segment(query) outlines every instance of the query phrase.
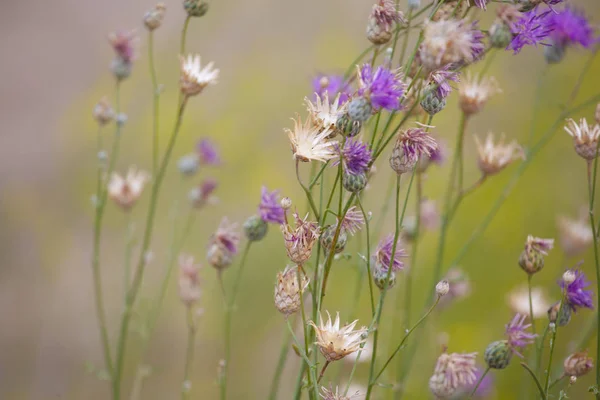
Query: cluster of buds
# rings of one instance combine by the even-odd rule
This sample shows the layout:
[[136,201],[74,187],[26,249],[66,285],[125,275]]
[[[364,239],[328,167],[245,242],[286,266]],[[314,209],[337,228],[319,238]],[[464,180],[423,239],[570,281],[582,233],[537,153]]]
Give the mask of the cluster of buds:
[[524,249],[521,254],[518,261],[519,265],[527,274],[532,275],[540,271],[544,266],[545,255],[546,257],[549,251],[554,247],[554,239],[545,239],[534,237],[530,234],[527,238]]
[[[275,287],[274,300],[275,305],[278,310],[287,317],[288,316],[297,312],[301,307],[302,301],[301,297],[309,283],[309,281],[303,271],[298,266],[287,266],[283,272],[279,272],[277,276],[277,282]],[[298,278],[300,275],[300,281]]]

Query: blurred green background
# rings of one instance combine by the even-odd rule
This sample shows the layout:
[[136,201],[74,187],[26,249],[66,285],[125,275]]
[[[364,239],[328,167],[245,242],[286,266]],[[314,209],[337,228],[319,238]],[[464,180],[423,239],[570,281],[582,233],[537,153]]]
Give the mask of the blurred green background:
[[[91,116],[92,106],[105,94],[114,102],[114,83],[107,69],[113,54],[105,35],[112,30],[137,28],[140,36],[139,55],[131,78],[123,84],[123,111],[129,116],[117,169],[124,172],[130,164],[151,169],[151,90],[147,60],[147,37],[140,18],[155,2],[146,0],[100,2],[55,0],[51,5],[12,1],[0,16],[0,40],[4,49],[1,114],[4,127],[0,140],[2,266],[0,284],[0,399],[108,399],[108,384],[89,371],[102,365],[92,294],[90,263],[93,211],[90,199],[95,187],[95,124]],[[207,175],[219,178],[218,205],[202,210],[184,249],[203,261],[207,240],[223,215],[241,223],[255,211],[263,184],[288,196],[303,210],[306,202],[296,182],[288,141],[283,131],[297,111],[305,116],[303,98],[311,92],[310,80],[318,73],[342,72],[369,43],[363,35],[371,1],[287,1],[261,0],[252,2],[213,2],[207,15],[190,23],[187,48],[214,62],[221,71],[220,82],[190,102],[160,202],[155,236],[152,246],[154,258],[147,271],[139,306],[155,295],[165,266],[176,208],[179,230],[188,214],[187,191]],[[556,215],[576,216],[587,201],[584,162],[573,152],[571,139],[560,128],[519,182],[485,234],[473,246],[461,264],[472,280],[471,296],[435,314],[413,365],[406,399],[429,399],[427,382],[444,342],[451,351],[480,351],[492,340],[500,339],[512,313],[506,303],[506,293],[527,279],[516,263],[527,235],[556,238]],[[555,120],[589,54],[583,50],[570,50],[561,64],[546,68],[540,49],[527,49],[517,57],[506,51],[498,54],[490,70],[503,89],[468,126],[466,145],[466,182],[479,178],[472,135],[494,131],[525,142],[530,128],[535,84],[545,69],[537,124],[537,137]],[[230,399],[261,399],[267,396],[285,327],[283,318],[272,305],[275,274],[287,265],[280,233],[273,226],[268,237],[251,251],[234,319],[234,342],[230,384]],[[186,336],[185,309],[178,301],[175,278],[145,360],[153,372],[145,381],[141,399],[177,399],[182,379]],[[207,266],[202,271],[205,289],[201,301],[205,312],[200,321],[193,378],[194,399],[215,399],[217,366],[222,354],[223,305],[214,270]],[[185,16],[179,1],[167,1],[166,24],[155,33],[159,80],[163,85],[161,143],[166,143],[173,121],[177,93],[179,32]],[[109,203],[105,227],[102,268],[111,336],[115,340],[122,296],[125,219],[121,211]],[[512,166],[486,184],[463,203],[449,234],[446,263],[454,256],[485,215],[516,168]],[[356,237],[347,250],[354,258],[335,263],[324,307],[348,320],[358,273]],[[193,151],[197,139],[209,136],[220,148],[224,165],[183,180],[176,169],[176,159]],[[427,232],[420,248],[415,273],[413,318],[419,314],[428,291],[438,232]],[[583,259],[583,269],[594,282],[592,251],[577,259],[565,260],[559,247],[550,253],[544,270],[534,277],[535,284],[544,286],[553,301],[560,294],[555,282],[565,267]],[[562,361],[594,313],[583,309],[559,334],[555,368],[561,368]],[[385,153],[364,203],[377,221],[391,174]],[[524,374],[516,361],[506,370],[493,373],[496,389],[490,399],[514,399]],[[435,133],[451,145],[459,124],[455,93],[444,111],[434,119]],[[424,194],[440,203],[449,169],[433,167],[427,175]],[[299,359],[291,352],[279,392],[285,400],[294,387]],[[577,98],[582,100],[598,92],[600,61],[596,59]],[[139,337],[132,333],[125,380],[129,388],[140,356]],[[148,192],[133,211],[138,239],[142,231]],[[597,24],[600,19],[600,3],[592,0],[577,2]],[[384,324],[391,322],[396,294],[404,294],[401,283],[394,288],[383,318]],[[593,379],[591,375],[579,380],[570,398],[583,398]],[[358,318],[362,324],[369,325],[368,299],[364,285]],[[367,380],[368,365],[360,363],[355,382],[359,385]],[[492,23],[494,7],[478,16],[484,29]],[[348,377],[348,364],[339,376],[334,365],[324,380]],[[572,117],[594,118],[592,107]],[[386,398],[391,390],[379,387],[376,398]],[[382,355],[390,352],[387,330]],[[394,229],[388,219],[384,232]],[[232,270],[224,276],[229,285]],[[107,128],[106,141],[113,135]]]

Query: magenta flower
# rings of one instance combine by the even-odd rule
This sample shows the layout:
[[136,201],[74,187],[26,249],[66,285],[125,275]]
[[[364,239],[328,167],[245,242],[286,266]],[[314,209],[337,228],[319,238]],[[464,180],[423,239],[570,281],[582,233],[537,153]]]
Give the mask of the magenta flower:
[[479,8],[486,10],[487,6],[487,0],[474,0],[475,5]]
[[319,74],[312,81],[313,90],[320,98],[324,97],[325,93],[328,93],[328,97],[332,102],[338,94],[340,94],[339,105],[344,103],[350,98],[350,88],[348,83],[344,82],[344,78],[339,75],[329,75]]
[[[572,270],[576,276],[574,281],[566,286],[566,301],[573,311],[577,311],[578,308],[586,308],[593,309],[593,291],[584,289],[587,287],[591,285],[591,284],[586,278],[584,273],[580,270]],[[566,283],[562,279],[558,282],[561,289],[565,290]]]
[[506,333],[508,340],[508,344],[514,354],[515,354],[523,359],[523,355],[519,353],[519,350],[534,342],[534,340],[537,335],[526,332],[526,331],[532,324],[525,324],[526,316],[517,313],[509,324],[505,325],[506,329]]
[[267,188],[263,186],[261,190],[261,201],[259,207],[259,214],[262,220],[266,222],[282,224],[285,223],[285,212],[280,203],[279,198],[279,192],[276,190],[270,193]]
[[198,155],[200,160],[200,164],[205,165],[219,165],[221,162],[218,152],[215,145],[208,139],[204,138],[199,141],[196,146],[196,151]]
[[396,247],[393,257],[392,253],[394,242],[394,234],[390,234],[381,240],[378,245],[374,257],[375,261],[378,267],[380,267],[382,271],[388,271],[389,266],[392,265],[392,271],[395,272],[402,270],[405,264],[402,259],[409,256],[403,248],[399,237],[396,243]]
[[512,50],[514,54],[519,53],[524,46],[537,46],[538,44],[549,45],[543,41],[549,37],[549,35],[552,30],[549,21],[549,15],[552,11],[548,10],[539,14],[537,9],[534,9],[526,13],[524,13],[522,17],[510,26],[513,35],[513,39],[506,49],[508,50]]
[[136,52],[135,45],[137,41],[137,37],[134,31],[118,31],[120,32],[111,33],[109,36],[109,41],[115,52],[117,56],[127,63],[131,63],[136,57]]
[[401,81],[402,76],[399,71],[392,71],[385,67],[379,66],[374,73],[370,64],[364,64],[359,70],[360,87],[358,93],[360,96],[364,96],[370,101],[371,105],[375,110],[384,109],[391,111],[400,109],[400,99],[403,95],[407,85]]
[[436,92],[438,98],[442,99],[447,97],[451,92],[452,88],[449,82],[459,82],[459,73],[451,70],[455,67],[451,64],[447,64],[441,68],[434,71],[430,74],[430,79],[434,82],[437,87]]
[[548,19],[548,23],[552,30],[550,36],[556,45],[563,46],[571,44],[579,44],[587,49],[598,42],[598,38],[594,36],[594,29],[587,20],[583,13],[570,7],[566,7],[561,11],[549,14]]
[[[368,172],[369,166],[372,159],[372,152],[369,150],[368,145],[358,140],[350,140],[352,139],[346,141],[344,147],[340,152],[340,156],[344,167],[347,172],[353,175],[357,175]],[[339,160],[338,159],[333,165],[339,165]]]

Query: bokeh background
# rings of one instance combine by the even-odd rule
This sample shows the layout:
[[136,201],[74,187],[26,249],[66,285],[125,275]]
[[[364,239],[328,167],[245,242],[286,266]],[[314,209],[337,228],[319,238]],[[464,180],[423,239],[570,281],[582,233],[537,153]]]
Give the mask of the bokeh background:
[[[114,100],[114,82],[107,69],[113,53],[106,39],[108,31],[137,28],[140,35],[139,54],[132,77],[123,84],[123,108],[128,117],[118,171],[134,164],[149,170],[151,138],[151,91],[147,59],[147,37],[140,18],[155,3],[150,0],[120,1],[87,1],[55,0],[51,2],[6,2],[0,15],[0,42],[5,54],[2,59],[0,161],[0,259],[0,399],[107,399],[109,385],[96,377],[102,362],[93,302],[90,264],[93,211],[90,199],[95,186],[95,125],[90,110],[103,94]],[[223,214],[240,223],[256,209],[262,184],[292,198],[301,210],[306,205],[295,179],[287,139],[283,132],[296,112],[304,113],[303,98],[311,92],[310,80],[319,72],[342,72],[369,43],[364,36],[366,17],[373,3],[367,0],[293,1],[259,0],[248,2],[213,2],[207,16],[191,21],[187,48],[214,62],[221,71],[220,83],[191,101],[173,159],[192,152],[197,139],[208,137],[219,145],[224,164],[182,180],[173,161],[160,202],[158,224],[152,247],[154,259],[148,270],[140,304],[156,295],[166,261],[175,214],[179,230],[188,214],[187,191],[205,176],[219,178],[219,204],[202,211],[183,250],[203,260],[207,241]],[[584,162],[574,154],[570,138],[560,129],[526,172],[484,235],[476,242],[460,265],[472,279],[472,295],[436,314],[415,360],[406,399],[428,399],[427,380],[444,342],[453,351],[483,351],[488,342],[499,339],[511,314],[505,294],[527,279],[516,263],[527,234],[556,238],[556,215],[576,216],[587,201]],[[232,399],[266,398],[285,329],[284,320],[272,305],[274,277],[287,264],[280,235],[273,226],[268,237],[251,252],[235,314],[230,393]],[[524,142],[529,132],[534,87],[546,67],[540,49],[527,49],[517,57],[508,52],[499,53],[490,70],[504,90],[468,125],[466,147],[466,181],[478,178],[473,135],[493,131]],[[127,387],[135,376],[135,363],[141,358],[153,371],[145,381],[141,399],[177,399],[182,380],[186,333],[184,307],[178,302],[175,279],[147,354],[140,354],[139,337],[132,333],[126,376]],[[216,399],[216,367],[222,355],[222,302],[214,270],[206,266],[202,272],[205,287],[192,383],[196,399]],[[179,35],[185,15],[180,2],[167,0],[167,18],[156,34],[159,81],[164,84],[161,141],[166,143],[173,118],[177,93]],[[123,253],[126,222],[122,212],[110,203],[106,217],[102,268],[111,336],[115,338],[123,292]],[[543,82],[540,109],[536,122],[538,137],[555,119],[589,53],[572,49],[561,64],[548,68]],[[490,180],[464,203],[450,231],[446,262],[451,259],[477,226],[514,171],[514,166]],[[354,258],[335,264],[324,308],[348,315],[358,272],[355,247],[348,246]],[[413,316],[418,314],[428,291],[438,234],[426,233],[414,271],[416,284]],[[575,260],[565,260],[559,247],[551,252],[544,270],[535,276],[535,283],[546,287],[551,299],[560,295],[556,282],[565,266],[584,259],[583,269],[593,281],[592,251]],[[493,373],[496,389],[489,399],[514,399],[524,374],[516,361],[507,370]],[[559,332],[556,368],[594,314],[586,309],[575,316],[571,324]],[[391,175],[384,155],[378,165],[378,173],[366,197],[366,206],[377,218]],[[455,94],[444,112],[434,119],[435,133],[451,144],[459,124]],[[431,169],[425,183],[425,196],[438,200],[445,189],[448,167]],[[287,399],[295,381],[299,359],[291,352],[280,389],[280,398]],[[577,99],[584,99],[598,91],[600,59],[594,63]],[[600,5],[596,0],[576,1],[596,23],[600,20]],[[133,211],[139,237],[147,201],[147,194]],[[585,398],[591,375],[578,381],[571,398]],[[358,317],[367,326],[369,309],[364,285]],[[402,285],[395,287],[383,320],[391,321],[396,294],[402,294]],[[355,382],[365,383],[369,366],[360,364]],[[348,365],[341,373],[333,367],[328,373],[330,379],[349,376]],[[494,12],[479,13],[482,28],[490,25]],[[573,117],[594,118],[592,107]],[[387,398],[391,389],[379,388],[377,398]],[[384,233],[394,228],[388,221]],[[224,275],[230,284],[231,270]]]

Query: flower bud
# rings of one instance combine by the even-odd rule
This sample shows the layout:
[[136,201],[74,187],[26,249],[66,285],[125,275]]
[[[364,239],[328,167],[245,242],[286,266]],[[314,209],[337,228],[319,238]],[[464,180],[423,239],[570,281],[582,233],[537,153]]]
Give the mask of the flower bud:
[[584,375],[588,373],[594,367],[593,359],[585,352],[579,352],[569,355],[564,361],[564,371],[565,375],[573,377],[579,377]]
[[354,99],[349,103],[347,112],[350,119],[354,121],[358,121],[362,123],[368,120],[372,114],[372,107],[370,103],[365,97],[359,97]]
[[209,7],[208,3],[202,0],[184,0],[183,4],[186,11],[190,17],[200,17],[206,14]]
[[287,210],[291,208],[292,204],[292,202],[290,198],[288,197],[283,197],[280,202],[281,206],[284,210]]
[[450,285],[448,281],[444,280],[443,280],[439,282],[438,282],[435,288],[436,292],[437,295],[441,297],[442,296],[446,295],[449,291],[450,289]]
[[489,368],[496,369],[503,369],[508,366],[512,356],[512,352],[506,340],[501,340],[493,342],[487,346],[484,355],[484,359]]
[[[330,225],[325,228],[321,235],[320,242],[326,255],[331,248],[337,227],[334,225]],[[346,245],[347,241],[347,234],[344,229],[341,229],[338,236],[337,242],[335,246],[334,250],[336,254],[341,253],[344,249]]]
[[115,57],[111,63],[110,68],[111,71],[117,80],[121,81],[129,77],[132,71],[132,65],[131,61],[126,60],[120,57]]
[[207,252],[207,260],[209,264],[218,270],[222,270],[232,264],[233,258],[233,254],[223,247],[215,243],[209,245]]
[[408,0],[408,5],[409,9],[413,9],[414,10],[420,8],[421,4],[420,0]]
[[560,62],[563,58],[566,50],[566,46],[559,43],[554,42],[548,46],[544,46],[544,55],[545,59],[548,64],[556,64]]
[[275,287],[274,301],[276,307],[279,311],[287,316],[297,312],[301,306],[301,297],[309,282],[304,273],[300,272],[300,284],[298,281],[298,267],[295,266],[291,267],[286,267],[284,271],[278,273],[277,279],[277,283]]
[[446,98],[439,98],[435,90],[429,87],[425,90],[425,95],[423,99],[420,104],[423,109],[427,113],[432,116],[438,113],[443,110],[446,105]]
[[160,27],[162,23],[166,11],[166,7],[164,3],[158,3],[154,8],[150,10],[144,15],[143,22],[147,29],[151,31]]
[[355,175],[351,174],[348,172],[344,172],[342,182],[344,188],[348,191],[353,193],[357,193],[364,189],[367,184],[367,174],[363,173]]
[[560,301],[552,305],[548,311],[548,317],[550,322],[562,327],[567,325],[570,322],[572,313],[572,307],[565,303],[561,309],[561,303]]
[[398,175],[412,171],[418,161],[418,159],[406,155],[404,146],[402,146],[398,141],[394,147],[393,147],[389,162],[390,162],[390,166]]
[[373,270],[372,274],[373,276],[373,281],[380,290],[384,290],[387,281],[387,286],[388,290],[395,286],[396,282],[396,274],[393,270],[389,275],[389,283],[388,280],[388,270],[377,266]]
[[367,39],[376,45],[381,45],[386,43],[390,40],[392,36],[392,31],[384,24],[380,24],[376,17],[370,16],[367,26]]
[[491,26],[489,32],[490,44],[495,48],[499,48],[503,49],[507,47],[513,39],[513,35],[509,26],[500,20],[496,20]]
[[268,230],[268,224],[261,218],[257,215],[253,215],[247,219],[243,226],[245,235],[249,241],[258,241],[262,240],[265,236]]
[[199,167],[199,162],[198,158],[196,154],[190,154],[184,156],[180,158],[177,165],[179,170],[182,174],[186,176],[190,176],[194,175],[197,171]]

